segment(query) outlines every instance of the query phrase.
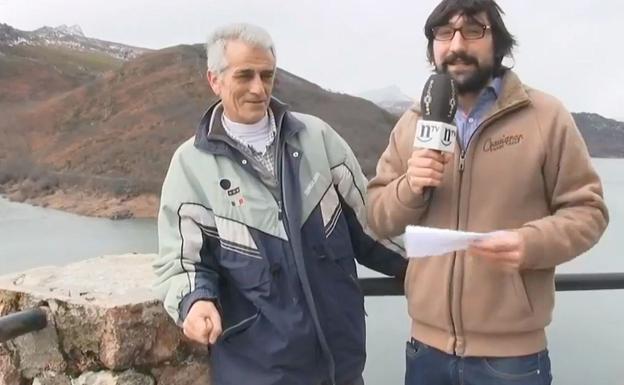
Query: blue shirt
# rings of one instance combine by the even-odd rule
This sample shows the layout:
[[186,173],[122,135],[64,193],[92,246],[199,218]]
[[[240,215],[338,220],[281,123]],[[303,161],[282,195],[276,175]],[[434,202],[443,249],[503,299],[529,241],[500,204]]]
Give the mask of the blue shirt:
[[458,132],[459,142],[462,150],[466,149],[470,139],[478,127],[483,121],[487,114],[494,105],[502,87],[502,77],[495,77],[490,83],[480,94],[474,106],[468,115],[459,106],[455,116],[455,121]]

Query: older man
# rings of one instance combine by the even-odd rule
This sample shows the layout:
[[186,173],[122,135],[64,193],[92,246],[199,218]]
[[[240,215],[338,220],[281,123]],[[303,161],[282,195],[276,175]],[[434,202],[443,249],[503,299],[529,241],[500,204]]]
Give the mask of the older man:
[[159,258],[155,265],[158,280],[156,286],[167,310],[189,338],[212,346],[213,378],[215,385],[278,385],[363,384],[362,373],[365,361],[365,330],[363,297],[359,287],[354,259],[385,274],[403,277],[406,266],[404,258],[370,237],[367,229],[365,208],[366,180],[352,151],[330,126],[316,117],[289,111],[287,106],[271,97],[276,71],[275,50],[270,36],[259,27],[241,24],[226,26],[215,31],[207,43],[208,81],[220,101],[210,107],[202,119],[194,138],[181,145],[174,155],[163,188],[159,222]]

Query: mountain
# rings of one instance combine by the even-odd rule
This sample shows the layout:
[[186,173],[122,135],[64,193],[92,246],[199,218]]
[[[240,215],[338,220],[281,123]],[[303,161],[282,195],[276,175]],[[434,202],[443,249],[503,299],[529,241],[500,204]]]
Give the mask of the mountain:
[[84,33],[79,25],[75,25],[69,26],[65,25],[61,25],[55,28],[47,27],[43,27],[35,31],[36,33],[43,34],[53,34],[72,35],[76,36],[85,37]]
[[[624,123],[613,119],[606,118],[600,115],[593,113],[571,113],[588,146],[590,153],[593,157],[614,158],[624,157]],[[390,86],[385,88],[366,92],[361,94],[362,97],[373,102],[394,115],[399,116],[404,113],[407,109],[413,105],[413,101],[406,100],[408,97],[403,94],[397,86]]]
[[5,24],[0,24],[0,111],[28,107],[30,102],[43,100],[60,93],[68,91],[93,80],[105,72],[119,67],[123,62],[137,57],[149,50],[85,37],[79,26],[44,27],[31,32],[18,30]]
[[398,86],[393,85],[386,87],[367,91],[359,94],[359,96],[372,102],[393,114],[399,116],[414,104],[414,100],[402,92]]
[[390,101],[405,102],[411,102],[412,100],[410,97],[403,93],[399,87],[395,85],[391,85],[383,88],[362,92],[359,96],[375,103],[382,103]]
[[[44,100],[0,123],[0,154],[4,154],[5,163],[13,165],[28,164],[42,168],[64,181],[85,187],[96,187],[111,191],[125,191],[158,193],[172,153],[179,144],[193,135],[197,124],[204,110],[215,99],[205,79],[206,61],[205,51],[202,45],[183,45],[146,53],[95,79],[72,90]],[[366,100],[343,94],[330,92],[282,69],[278,70],[274,95],[290,105],[293,110],[314,114],[326,120],[351,144],[365,171],[371,176],[379,155],[386,146],[390,129],[396,120],[394,116]]]
[[0,46],[16,47],[17,46],[48,46],[64,47],[75,51],[105,54],[120,60],[126,60],[135,58],[148,51],[147,49],[86,37],[78,25],[70,26],[63,25],[56,27],[50,27],[46,26],[33,31],[24,31],[18,30],[6,24],[0,24]]
[[[151,194],[142,204],[152,216],[158,203],[156,199],[171,156],[178,145],[193,135],[203,111],[216,99],[206,82],[206,54],[202,45],[183,45],[126,56],[123,60],[106,50],[85,50],[84,46],[59,45],[58,40],[85,39],[78,27],[44,28],[27,34],[2,24],[0,28],[0,190],[17,199],[42,199],[68,191],[78,194],[59,197],[72,205],[43,201],[33,201],[89,214],[110,215],[75,208],[75,202],[96,199],[86,191],[107,194],[106,205],[116,210],[110,216],[127,216],[137,212],[130,208],[130,214],[118,211],[127,201]],[[291,106],[292,110],[319,116],[335,128],[352,147],[366,174],[372,176],[379,156],[387,144],[390,131],[402,111],[392,113],[365,99],[326,90],[291,73],[278,68],[274,95]],[[574,114],[594,157],[624,157],[624,124],[595,114]],[[397,87],[393,87],[366,95],[383,104],[383,97],[391,97],[393,102],[409,102]],[[60,39],[31,38],[28,44],[19,39],[43,35]]]
[[591,154],[595,157],[616,158],[624,158],[624,122],[606,118],[600,115],[593,113],[573,113],[573,117],[583,136],[587,144]]

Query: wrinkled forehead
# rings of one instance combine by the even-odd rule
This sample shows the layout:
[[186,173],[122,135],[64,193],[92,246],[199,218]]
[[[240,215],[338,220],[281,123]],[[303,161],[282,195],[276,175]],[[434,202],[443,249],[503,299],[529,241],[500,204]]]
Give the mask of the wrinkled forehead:
[[459,26],[466,24],[470,24],[489,25],[489,21],[487,15],[484,11],[483,11],[472,14],[470,14],[463,12],[458,12],[451,15],[450,16],[447,23],[448,25]]

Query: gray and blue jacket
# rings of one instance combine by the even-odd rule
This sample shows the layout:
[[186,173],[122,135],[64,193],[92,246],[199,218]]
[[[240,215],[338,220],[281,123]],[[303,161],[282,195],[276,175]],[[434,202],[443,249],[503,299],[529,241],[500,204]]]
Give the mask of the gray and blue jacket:
[[261,174],[225,133],[221,124],[219,104],[211,107],[203,117],[195,137],[181,145],[174,154],[163,186],[158,224],[159,238],[159,256],[154,265],[157,278],[155,288],[169,314],[181,325],[192,304],[198,300],[214,300],[221,312],[223,333],[211,351],[214,385],[316,385],[324,381],[335,384],[347,383],[360,377],[365,361],[364,299],[358,284],[355,260],[368,267],[391,276],[404,277],[406,265],[400,248],[390,242],[379,242],[368,230],[364,205],[367,182],[353,153],[346,143],[328,124],[313,116],[290,112],[285,105],[273,99],[270,105],[277,123],[275,183],[266,182],[271,176]]

